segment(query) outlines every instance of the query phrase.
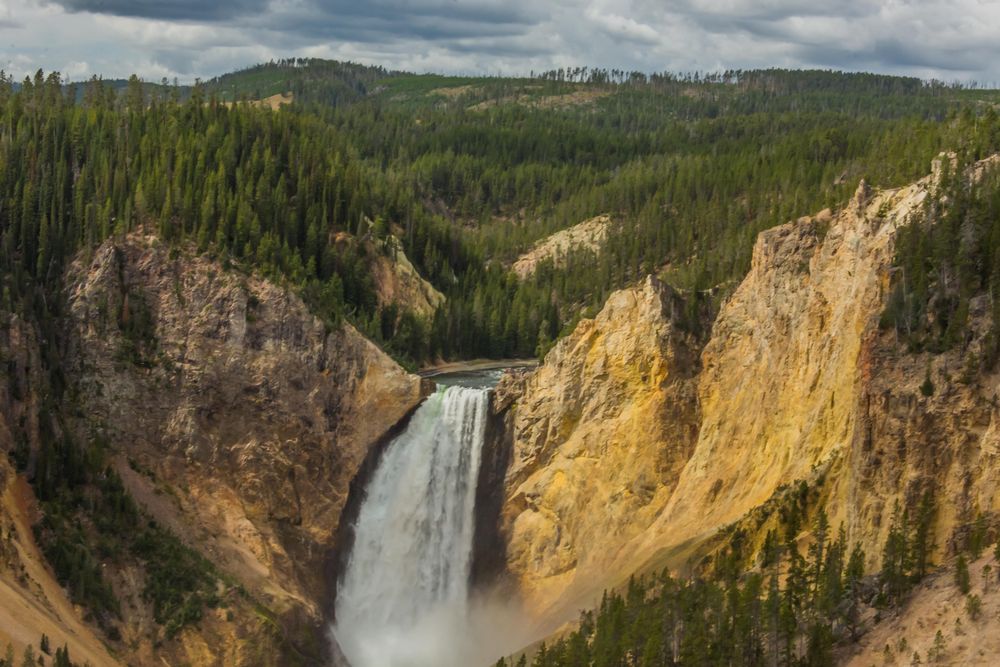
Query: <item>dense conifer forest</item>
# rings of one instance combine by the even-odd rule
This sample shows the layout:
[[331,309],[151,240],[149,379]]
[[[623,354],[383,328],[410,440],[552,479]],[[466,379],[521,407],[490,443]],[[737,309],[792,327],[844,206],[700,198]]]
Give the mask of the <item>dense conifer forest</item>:
[[[970,184],[962,175],[968,166],[961,158],[951,162],[946,162],[940,197],[928,200],[918,220],[904,228],[897,243],[895,288],[881,323],[884,328],[890,328],[904,341],[910,351],[940,353],[964,343],[969,333],[970,308],[978,304],[988,311],[993,323],[1000,322],[1000,306],[993,297],[1000,288],[1000,173],[995,168],[987,170],[977,183]],[[994,368],[1000,354],[1000,334],[995,324],[979,357],[970,354],[966,361],[966,382],[979,370]]]
[[[2,253],[4,308],[11,309],[35,287],[55,285],[68,258],[110,236],[142,227],[175,244],[189,242],[228,261],[247,264],[299,288],[318,313],[332,323],[345,316],[403,360],[415,364],[434,358],[533,356],[582,314],[593,312],[612,290],[657,271],[678,287],[700,291],[731,286],[747,270],[753,239],[760,230],[846,200],[862,176],[877,185],[895,185],[921,176],[934,154],[948,148],[975,159],[1000,144],[993,94],[896,77],[777,70],[682,76],[582,70],[549,72],[525,79],[468,79],[411,75],[325,61],[288,61],[253,68],[188,88],[130,83],[66,85],[56,72],[2,85]],[[382,241],[394,233],[414,265],[449,299],[431,320],[378,307],[363,245],[336,244],[339,232]],[[599,214],[609,214],[615,223],[605,251],[594,258],[580,252],[562,271],[546,265],[522,283],[506,271],[509,262],[543,236]],[[277,91],[292,91],[298,102],[277,112],[237,101]]]

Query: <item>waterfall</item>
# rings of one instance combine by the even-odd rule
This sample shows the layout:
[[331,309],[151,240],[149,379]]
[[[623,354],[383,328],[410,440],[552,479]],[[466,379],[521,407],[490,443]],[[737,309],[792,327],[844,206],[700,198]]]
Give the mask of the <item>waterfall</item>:
[[469,582],[474,530],[474,506],[488,406],[488,389],[455,386],[441,387],[416,410],[404,432],[390,443],[370,482],[356,522],[354,546],[337,592],[334,636],[352,667],[438,667],[457,663],[456,636],[469,617]]

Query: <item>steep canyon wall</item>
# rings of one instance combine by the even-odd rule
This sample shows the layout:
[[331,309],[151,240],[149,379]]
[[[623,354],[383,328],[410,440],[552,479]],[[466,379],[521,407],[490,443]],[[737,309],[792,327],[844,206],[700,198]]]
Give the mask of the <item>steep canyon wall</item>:
[[[321,661],[327,649],[325,619],[332,582],[326,576],[342,535],[338,528],[351,484],[375,443],[419,403],[427,388],[346,323],[331,327],[313,315],[291,290],[197,253],[191,248],[171,249],[155,237],[137,233],[105,243],[72,265],[65,279],[68,312],[60,339],[64,349],[68,427],[82,444],[96,439],[105,444],[127,489],[148,514],[210,560],[232,587],[246,592],[245,601],[208,616],[163,644],[144,600],[142,575],[131,568],[108,568],[107,575],[129,611],[121,625],[122,640],[114,648],[126,662],[146,664],[161,659],[192,664],[270,664]],[[25,420],[38,419],[38,403],[27,375],[38,372],[38,360],[11,356],[10,371],[17,376],[0,391],[24,393],[15,397],[4,395],[0,433],[38,433]],[[22,357],[39,348],[24,344],[31,328],[11,327],[4,346]],[[49,632],[58,645],[61,632]]]
[[[510,402],[514,456],[506,477],[502,526],[510,573],[534,611],[552,622],[572,618],[580,607],[593,604],[603,587],[618,585],[633,571],[686,564],[714,537],[799,479],[813,484],[835,527],[843,523],[851,540],[861,543],[875,568],[894,503],[912,504],[928,489],[941,499],[936,531],[941,552],[974,512],[998,509],[997,377],[977,375],[967,383],[957,381],[990,324],[983,299],[973,304],[974,339],[962,349],[938,355],[910,354],[878,324],[891,288],[895,235],[935,195],[942,165],[938,160],[931,175],[907,187],[875,192],[862,182],[852,200],[839,212],[825,211],[761,233],[756,243],[750,273],[721,306],[706,342],[679,331],[674,313],[684,308],[683,298],[654,279],[611,295],[603,311],[558,344]],[[929,371],[938,390],[928,397],[918,389]],[[986,162],[976,165],[969,177],[980,173]]]

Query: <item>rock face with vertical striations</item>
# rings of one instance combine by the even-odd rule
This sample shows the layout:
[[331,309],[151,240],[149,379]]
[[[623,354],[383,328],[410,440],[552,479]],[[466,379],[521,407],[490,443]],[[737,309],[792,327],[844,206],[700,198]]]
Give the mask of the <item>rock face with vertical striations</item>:
[[[101,245],[88,260],[75,262],[68,274],[70,374],[86,420],[83,429],[104,437],[119,455],[119,469],[132,494],[158,519],[199,550],[292,626],[311,628],[322,651],[322,623],[330,587],[327,570],[337,546],[335,537],[350,485],[374,443],[421,401],[421,384],[347,323],[331,328],[313,315],[293,292],[248,273],[231,270],[190,251],[172,252],[156,238],[137,234]],[[197,664],[237,658],[210,647],[219,637],[201,637],[197,628],[182,633],[183,659]],[[263,658],[246,653],[236,661],[248,664]]]
[[[919,215],[926,199],[934,197],[941,169],[937,161],[931,175],[904,188],[875,192],[862,182],[852,200],[838,212],[826,211],[761,233],[755,245],[751,271],[720,309],[705,347],[678,331],[671,314],[682,299],[654,281],[613,294],[597,319],[584,321],[552,351],[512,401],[513,459],[506,478],[504,521],[508,567],[533,609],[548,620],[564,620],[634,571],[684,564],[725,527],[738,522],[794,481],[806,480],[815,487],[835,526],[844,524],[850,540],[862,543],[875,569],[894,503],[913,504],[926,489],[949,501],[936,523],[938,550],[948,551],[950,538],[974,512],[1000,510],[996,378],[985,375],[965,384],[956,380],[990,327],[987,303],[972,302],[973,338],[964,349],[934,356],[909,354],[879,323],[890,291],[896,232]],[[938,390],[930,397],[918,391],[929,369]],[[975,165],[967,176],[975,179],[992,160]]]
[[[528,601],[536,606],[555,598],[581,578],[592,577],[607,567],[619,548],[648,528],[662,511],[691,452],[697,433],[696,373],[699,367],[696,338],[680,325],[685,303],[670,287],[651,277],[638,287],[614,293],[595,319],[582,321],[572,334],[558,342],[538,369],[525,380],[509,420],[513,433],[512,457],[506,478],[507,497],[502,516],[502,531],[508,543],[507,565]],[[496,394],[501,397],[511,392],[502,384]]]

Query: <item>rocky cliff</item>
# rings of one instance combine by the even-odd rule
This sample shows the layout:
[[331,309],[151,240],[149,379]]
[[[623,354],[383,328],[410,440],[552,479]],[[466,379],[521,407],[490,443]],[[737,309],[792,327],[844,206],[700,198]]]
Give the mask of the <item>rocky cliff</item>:
[[16,474],[12,462],[27,459],[30,451],[37,450],[40,441],[39,418],[40,413],[41,355],[38,332],[23,319],[14,315],[0,314],[4,322],[0,330],[0,647],[11,645],[19,657],[25,646],[37,644],[44,632],[60,646],[66,645],[74,659],[81,663],[85,661],[95,666],[119,664],[101,643],[98,632],[83,620],[83,614],[70,601],[52,574],[34,539],[32,527],[38,516],[31,489],[23,477]]
[[391,235],[385,243],[386,250],[382,251],[371,249],[370,268],[380,306],[393,305],[402,309],[407,309],[422,317],[432,318],[435,312],[445,301],[444,295],[422,277],[406,255],[398,238]]
[[[507,541],[507,565],[525,596],[532,601],[553,600],[576,581],[606,570],[618,549],[649,527],[664,508],[695,443],[698,419],[695,378],[699,367],[697,340],[679,323],[685,305],[671,288],[652,277],[639,287],[614,293],[596,318],[582,321],[572,334],[556,343],[542,366],[524,380],[511,419],[513,438],[511,461],[506,478],[507,497],[502,514],[502,531]],[[502,385],[496,395],[511,394],[512,388]]]
[[[327,649],[323,622],[330,592],[328,569],[336,557],[338,526],[352,481],[375,443],[421,401],[421,380],[409,374],[347,324],[331,328],[313,315],[293,292],[236,267],[226,267],[189,249],[169,249],[155,237],[136,234],[106,243],[72,265],[66,277],[67,302],[65,371],[74,412],[68,424],[83,441],[97,438],[109,446],[126,487],[145,511],[207,557],[232,586],[246,592],[244,599],[182,631],[175,640],[164,642],[144,606],[141,575],[132,568],[107,568],[116,591],[129,607],[116,649],[129,663],[148,664],[161,660],[190,664],[275,664],[288,649],[298,653],[299,662],[316,660]],[[8,405],[0,430],[32,413],[24,403],[3,397]],[[12,366],[18,373],[33,366],[27,361]]]
[[[571,614],[606,587],[639,569],[682,565],[722,528],[736,522],[795,480],[808,480],[835,526],[843,522],[851,540],[862,543],[874,567],[895,501],[912,503],[925,490],[955,501],[940,513],[936,526],[940,550],[973,511],[997,509],[996,377],[978,377],[965,385],[955,381],[977,345],[933,357],[909,354],[878,324],[890,290],[895,233],[916,215],[937,187],[940,162],[929,177],[904,188],[874,192],[862,183],[852,200],[839,212],[827,211],[763,232],[756,242],[750,273],[721,307],[706,345],[676,334],[667,302],[655,281],[614,294],[595,321],[586,321],[552,350],[513,405],[514,458],[506,478],[505,527],[509,567],[535,610],[548,618]],[[928,368],[939,390],[930,397],[918,391]],[[989,327],[985,304],[979,303],[980,337]]]
[[445,296],[422,276],[406,255],[398,236],[391,234],[383,241],[372,240],[368,234],[360,240],[346,232],[339,232],[333,240],[340,249],[348,248],[353,252],[359,252],[363,256],[371,278],[377,300],[380,307],[391,306],[401,310],[407,310],[418,316],[429,319],[445,301]]

